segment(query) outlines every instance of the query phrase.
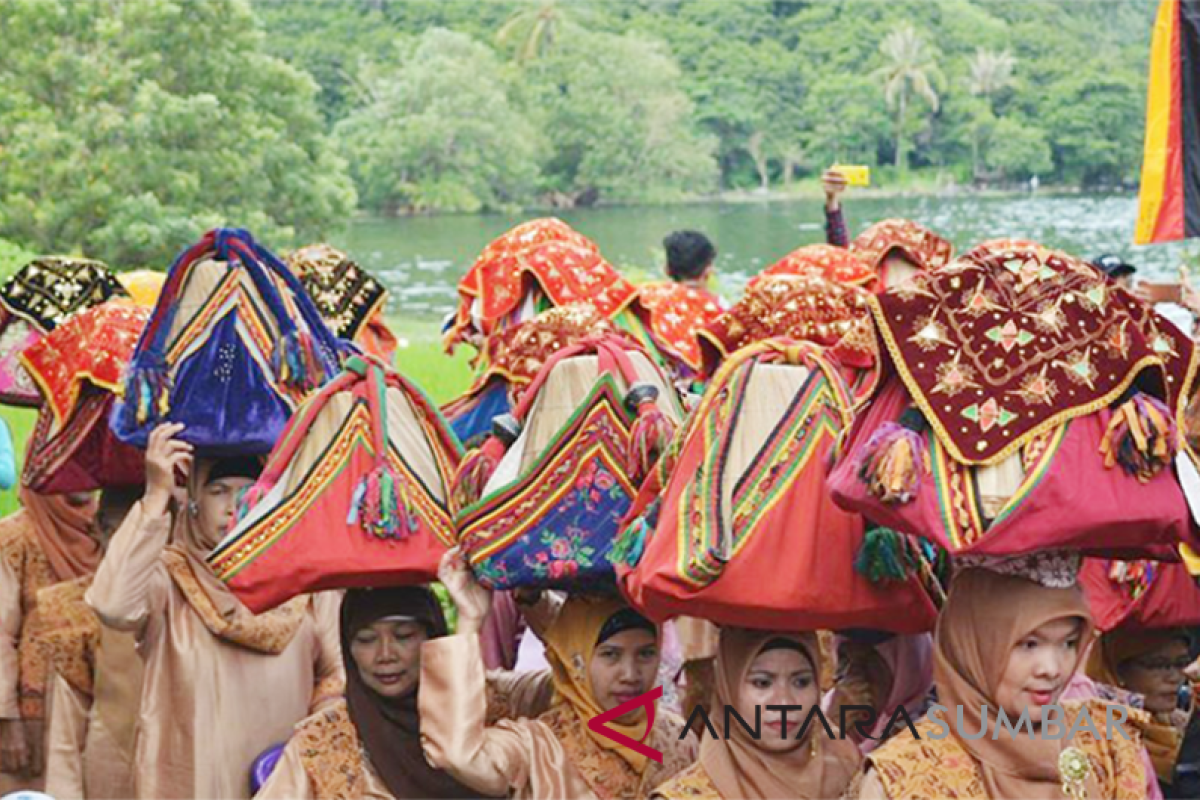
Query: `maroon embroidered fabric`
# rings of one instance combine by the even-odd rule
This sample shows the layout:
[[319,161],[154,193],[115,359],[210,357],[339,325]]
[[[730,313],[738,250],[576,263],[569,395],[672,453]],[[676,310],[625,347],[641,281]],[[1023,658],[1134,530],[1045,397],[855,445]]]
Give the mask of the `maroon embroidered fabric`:
[[999,240],[979,247],[939,271],[918,273],[910,282],[869,300],[881,339],[908,390],[956,461],[967,464],[996,464],[1041,431],[1106,406],[1119,397],[1142,372],[1149,370],[1150,390],[1164,399],[1180,423],[1195,371],[1193,344],[1190,339],[1088,264],[1069,255],[1030,243]]

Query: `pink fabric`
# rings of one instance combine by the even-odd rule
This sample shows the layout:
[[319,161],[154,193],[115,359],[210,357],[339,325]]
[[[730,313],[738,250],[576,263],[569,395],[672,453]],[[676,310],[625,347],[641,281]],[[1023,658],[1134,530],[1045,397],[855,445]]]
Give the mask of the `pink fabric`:
[[[925,702],[933,682],[932,635],[924,634],[898,635],[877,646],[876,651],[888,666],[893,677],[891,691],[881,708],[878,719],[872,731],[872,736],[879,737],[885,732],[889,720],[899,707],[903,706],[910,717],[914,720],[922,713]],[[883,742],[867,739],[859,746],[864,754],[869,753]]]
[[485,665],[488,670],[513,670],[517,662],[518,650],[524,637],[526,626],[510,592],[496,592],[493,597],[491,611],[486,620],[481,635],[481,641]]
[[[1076,700],[1080,701],[1100,696],[1095,683],[1080,670],[1072,677],[1060,698],[1061,701]],[[1163,794],[1157,779],[1156,769],[1147,751],[1143,748],[1141,753],[1144,764],[1147,788],[1146,800],[1163,800]]]

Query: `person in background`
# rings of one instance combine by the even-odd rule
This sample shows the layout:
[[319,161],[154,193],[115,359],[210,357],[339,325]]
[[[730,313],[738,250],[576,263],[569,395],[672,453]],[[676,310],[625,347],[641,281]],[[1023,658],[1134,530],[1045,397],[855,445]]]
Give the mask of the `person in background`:
[[43,589],[94,573],[100,562],[104,550],[93,523],[96,512],[96,494],[41,495],[23,488],[20,492],[21,509],[0,521],[0,795],[23,789],[35,789],[41,786],[44,761],[44,694],[45,664],[30,670],[37,662],[30,638],[35,628],[38,593]]
[[1119,256],[1112,254],[1104,254],[1094,259],[1091,263],[1117,285],[1129,290],[1133,290],[1133,278],[1137,271],[1135,266],[1126,262]]
[[825,196],[825,221],[826,243],[835,246],[848,247],[851,240],[841,204],[841,196],[847,188],[847,180],[841,172],[829,168],[822,175],[822,184]]
[[[206,560],[233,518],[238,493],[254,481],[262,467],[256,458],[195,459],[190,445],[176,438],[184,428],[178,424],[163,424],[151,433],[146,453],[146,492],[111,539],[107,554],[85,598],[105,626],[135,634],[145,667],[133,774],[138,798],[248,798],[254,757],[269,746],[287,738],[296,723],[335,700],[345,686],[338,639],[338,597],[330,593],[301,596],[263,614],[253,615],[213,573]],[[186,496],[179,497],[177,475],[186,481]]]
[[717,248],[705,234],[690,230],[674,231],[663,239],[663,244],[666,254],[666,263],[665,268],[668,276],[672,281],[712,294],[710,286],[714,271],[714,266],[717,255]]

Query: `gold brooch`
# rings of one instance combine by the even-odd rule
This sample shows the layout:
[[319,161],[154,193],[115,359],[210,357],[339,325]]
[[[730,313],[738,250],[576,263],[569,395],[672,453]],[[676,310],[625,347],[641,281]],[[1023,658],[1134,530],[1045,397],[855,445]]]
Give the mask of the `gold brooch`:
[[1090,775],[1090,763],[1085,753],[1076,747],[1068,747],[1059,754],[1058,767],[1062,783],[1062,790],[1065,795],[1076,800],[1084,800],[1087,796],[1085,782]]

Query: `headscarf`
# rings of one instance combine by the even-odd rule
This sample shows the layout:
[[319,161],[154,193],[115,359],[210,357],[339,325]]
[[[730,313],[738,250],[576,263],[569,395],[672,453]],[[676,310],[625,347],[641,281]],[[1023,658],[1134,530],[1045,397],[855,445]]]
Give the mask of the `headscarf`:
[[[605,712],[593,695],[589,673],[589,666],[595,651],[601,642],[601,634],[611,619],[619,615],[628,620],[630,609],[623,600],[613,597],[593,597],[572,595],[566,600],[543,638],[547,647],[546,654],[552,670],[552,679],[556,692],[555,705],[542,718],[560,737],[569,754],[573,749],[593,749],[597,747],[609,755],[619,757],[602,759],[617,768],[629,769],[640,777],[648,767],[648,758],[586,727],[587,721]],[[646,721],[642,719],[630,725],[624,725],[613,722],[605,723],[608,728],[640,741],[646,733]],[[582,763],[581,753],[575,753],[571,760],[577,767]],[[644,627],[640,624],[628,624],[623,628]],[[591,786],[593,778],[585,772],[584,776]],[[604,638],[609,638],[616,633],[611,632]]]
[[[761,749],[741,726],[733,726],[725,738],[703,737],[699,763],[723,797],[750,800],[775,800],[782,798],[813,800],[840,796],[858,770],[861,759],[858,749],[849,740],[827,739],[818,722],[812,721],[807,735],[817,737],[817,752],[813,755],[805,742],[787,753],[772,753]],[[778,640],[794,643],[808,659],[819,683],[821,661],[817,638],[813,633],[785,634],[724,627],[721,632],[716,667],[714,708],[736,705],[739,691],[754,660]]]
[[103,555],[101,544],[92,534],[97,505],[95,500],[80,506],[72,505],[64,495],[43,495],[22,487],[19,491],[19,500],[29,518],[34,536],[58,581],[73,580],[95,572]]
[[[962,706],[963,730],[977,731],[981,729],[980,706],[987,706],[993,719],[998,705],[995,698],[1014,646],[1023,638],[1046,623],[1075,617],[1084,621],[1079,649],[1081,656],[1091,638],[1093,629],[1088,607],[1081,588],[1048,588],[1022,577],[1003,575],[981,568],[967,568],[956,575],[938,621],[935,643],[934,675],[940,704],[951,710],[951,730],[955,734],[958,706]],[[1016,735],[984,736],[973,741],[955,735],[958,742],[978,764],[987,795],[994,800],[1037,800],[1062,797],[1062,783],[1058,766],[1060,752],[1071,744],[1066,739],[1057,741],[1030,736],[1023,726]],[[1088,778],[1088,797],[1101,797],[1094,774]],[[1064,686],[1072,675],[1064,674]]]
[[859,745],[862,752],[869,753],[881,744],[881,737],[886,734],[888,722],[899,707],[903,707],[911,720],[916,720],[923,712],[933,681],[933,643],[930,634],[896,635],[875,647],[876,651],[891,672],[892,680],[890,691],[885,701],[879,708],[879,715],[871,734],[876,739],[867,739]]
[[898,251],[919,270],[937,270],[949,263],[953,255],[953,244],[912,220],[894,218],[880,221],[867,228],[849,246],[849,251],[878,272],[889,254]]
[[[1123,664],[1151,653],[1173,641],[1180,640],[1191,643],[1183,629],[1138,629],[1118,628],[1101,635],[1092,647],[1087,661],[1086,672],[1093,681],[1115,687],[1123,687],[1119,669]],[[1135,718],[1131,721],[1142,731],[1144,745],[1152,760],[1159,778],[1167,782],[1172,782],[1180,748],[1183,742],[1183,734],[1169,714]]]
[[211,471],[221,462],[197,461],[188,479],[189,507],[178,510],[174,517],[170,541],[162,554],[169,574],[189,604],[212,634],[228,642],[262,653],[275,655],[284,651],[297,633],[309,607],[309,597],[303,595],[263,614],[253,615],[212,571],[206,560],[212,546],[205,542],[192,507],[209,479]]
[[341,608],[340,638],[346,677],[346,700],[350,716],[372,764],[394,798],[473,798],[482,796],[455,780],[448,774],[429,765],[422,751],[417,688],[398,698],[384,698],[367,686],[351,654],[351,643],[358,631],[385,618],[404,617],[424,625],[430,639],[446,636],[448,629],[443,611],[432,591],[424,587],[393,587],[377,589],[351,589],[345,594]]

